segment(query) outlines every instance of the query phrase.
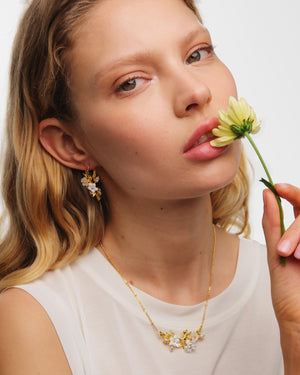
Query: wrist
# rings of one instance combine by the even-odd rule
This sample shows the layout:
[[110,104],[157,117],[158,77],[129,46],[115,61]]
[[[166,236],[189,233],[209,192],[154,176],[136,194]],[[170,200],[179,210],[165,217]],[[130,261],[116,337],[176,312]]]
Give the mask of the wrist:
[[283,354],[285,375],[298,375],[300,367],[300,324],[286,324],[280,327],[280,332],[282,352]]

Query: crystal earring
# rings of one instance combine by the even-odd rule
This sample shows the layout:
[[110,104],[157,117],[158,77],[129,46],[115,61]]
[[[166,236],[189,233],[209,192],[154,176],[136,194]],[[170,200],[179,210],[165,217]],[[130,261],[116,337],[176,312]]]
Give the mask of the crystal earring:
[[101,188],[100,188],[95,185],[99,182],[99,178],[96,174],[96,172],[94,169],[92,173],[90,172],[89,168],[83,172],[83,177],[81,180],[81,182],[82,186],[86,188],[89,192],[89,193],[92,197],[96,197],[97,201],[100,201],[101,199],[102,193]]

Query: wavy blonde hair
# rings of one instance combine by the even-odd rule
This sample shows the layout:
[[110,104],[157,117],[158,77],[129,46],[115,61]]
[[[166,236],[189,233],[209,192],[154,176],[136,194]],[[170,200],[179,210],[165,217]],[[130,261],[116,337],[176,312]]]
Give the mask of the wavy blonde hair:
[[[66,57],[66,52],[72,48],[74,33],[89,12],[100,0],[32,0],[22,18],[14,43],[11,65],[9,94],[6,127],[6,146],[2,180],[2,193],[6,210],[0,223],[5,230],[0,243],[0,290],[10,286],[27,283],[37,278],[47,271],[68,264],[89,251],[101,241],[108,212],[105,196],[101,206],[80,187],[80,171],[68,169],[59,163],[45,151],[39,142],[39,121],[52,116],[70,123],[76,115],[70,99],[70,89]],[[227,230],[235,225],[239,234],[248,232],[248,198],[249,186],[245,156],[243,151],[238,173],[233,182],[228,186],[211,194],[214,222]],[[193,0],[184,1],[202,22]]]

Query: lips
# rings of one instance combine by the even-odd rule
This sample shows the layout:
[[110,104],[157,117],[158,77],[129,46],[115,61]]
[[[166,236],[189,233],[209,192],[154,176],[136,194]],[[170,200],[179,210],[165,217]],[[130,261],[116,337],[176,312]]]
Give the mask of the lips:
[[226,151],[229,146],[221,147],[213,147],[210,143],[211,140],[216,138],[212,135],[212,129],[216,128],[219,124],[218,117],[213,117],[201,123],[196,129],[186,144],[183,150],[183,156],[188,159],[196,161],[205,161],[214,159],[218,157]]
[[214,139],[215,139],[211,131],[219,125],[219,122],[217,117],[212,117],[199,125],[194,132],[184,147],[183,153],[185,153],[190,150],[202,144],[210,141]]
[[191,148],[197,147],[199,145],[204,144],[202,143],[208,142],[216,138],[210,131],[209,133],[207,133],[203,135],[193,144]]

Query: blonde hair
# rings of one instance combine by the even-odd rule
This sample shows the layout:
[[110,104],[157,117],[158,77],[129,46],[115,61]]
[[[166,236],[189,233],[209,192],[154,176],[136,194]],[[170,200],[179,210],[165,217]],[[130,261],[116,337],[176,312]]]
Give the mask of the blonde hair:
[[[0,242],[0,290],[10,286],[27,283],[37,278],[47,271],[68,264],[89,251],[98,244],[102,237],[108,212],[108,205],[104,196],[101,206],[80,187],[80,172],[65,167],[48,154],[40,144],[38,134],[40,120],[54,116],[69,123],[76,115],[70,99],[69,80],[65,53],[72,49],[72,36],[87,14],[99,2],[94,0],[33,0],[27,9],[22,19],[15,39],[12,57],[10,76],[10,85],[6,125],[6,150],[3,168],[2,185],[2,193],[6,211],[1,221],[2,227],[8,226]],[[214,222],[224,228],[237,227],[240,233],[246,233],[248,229],[248,207],[247,203],[249,188],[245,156],[243,152],[238,174],[229,186],[211,194]],[[184,0],[188,7],[201,19],[193,0]]]

